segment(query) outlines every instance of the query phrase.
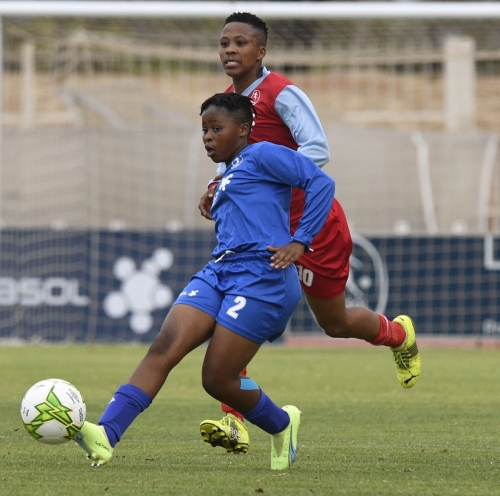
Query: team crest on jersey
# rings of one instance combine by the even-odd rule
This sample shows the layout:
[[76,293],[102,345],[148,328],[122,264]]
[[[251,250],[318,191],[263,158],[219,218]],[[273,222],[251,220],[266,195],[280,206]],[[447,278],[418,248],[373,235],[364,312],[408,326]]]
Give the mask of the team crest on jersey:
[[255,90],[251,93],[250,98],[251,100],[253,105],[257,104],[260,99],[260,92],[259,90]]
[[243,161],[243,157],[240,155],[239,154],[231,163],[231,167],[229,168],[233,169],[239,166]]

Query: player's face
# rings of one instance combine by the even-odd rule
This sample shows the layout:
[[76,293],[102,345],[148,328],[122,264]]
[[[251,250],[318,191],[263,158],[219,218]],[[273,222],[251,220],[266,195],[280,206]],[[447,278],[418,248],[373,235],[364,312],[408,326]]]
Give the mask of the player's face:
[[227,166],[247,145],[247,137],[249,130],[248,124],[238,122],[233,119],[226,110],[212,105],[208,107],[202,115],[202,122],[203,140],[207,154],[215,163],[225,162]]
[[266,48],[263,44],[259,32],[253,27],[248,24],[240,22],[231,22],[225,25],[220,38],[219,51],[219,55],[225,71],[227,75],[238,81],[248,81],[248,85],[260,76],[261,63],[266,53]]

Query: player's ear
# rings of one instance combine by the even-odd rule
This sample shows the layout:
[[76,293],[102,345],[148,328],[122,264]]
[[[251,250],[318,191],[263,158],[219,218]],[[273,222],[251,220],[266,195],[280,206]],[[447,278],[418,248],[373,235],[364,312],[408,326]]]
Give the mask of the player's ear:
[[266,50],[266,46],[262,45],[259,48],[259,54],[257,58],[258,61],[262,61],[265,56],[267,52]]
[[242,137],[242,138],[246,136],[250,133],[250,127],[248,123],[241,123],[240,126],[240,137]]

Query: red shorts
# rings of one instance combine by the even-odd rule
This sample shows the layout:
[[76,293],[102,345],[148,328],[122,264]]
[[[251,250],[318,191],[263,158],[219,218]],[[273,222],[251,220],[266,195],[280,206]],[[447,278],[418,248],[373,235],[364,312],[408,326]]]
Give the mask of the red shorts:
[[[322,299],[334,299],[345,291],[349,270],[349,260],[352,250],[352,240],[344,212],[339,202],[335,199],[325,224],[319,234],[315,237],[311,246],[312,251],[305,253],[295,264],[297,268],[302,287],[305,293],[315,298]],[[303,212],[304,198],[303,190],[293,189],[291,212],[291,231],[293,236]]]

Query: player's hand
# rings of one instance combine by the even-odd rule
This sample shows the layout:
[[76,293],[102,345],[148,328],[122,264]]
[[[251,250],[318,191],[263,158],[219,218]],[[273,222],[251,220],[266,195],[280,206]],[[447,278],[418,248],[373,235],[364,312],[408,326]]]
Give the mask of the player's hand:
[[198,207],[200,211],[202,216],[209,220],[213,220],[212,215],[211,217],[210,210],[212,205],[213,199],[215,192],[215,188],[208,190],[201,198]]
[[306,249],[305,245],[299,242],[293,241],[286,245],[278,247],[267,246],[268,250],[275,254],[271,257],[271,267],[278,269],[285,269],[291,265],[303,255]]
[[213,201],[217,184],[216,184],[222,177],[224,173],[220,173],[214,178],[207,191],[201,198],[198,207],[200,211],[202,216],[209,220],[213,220],[212,215],[211,217],[210,211]]

